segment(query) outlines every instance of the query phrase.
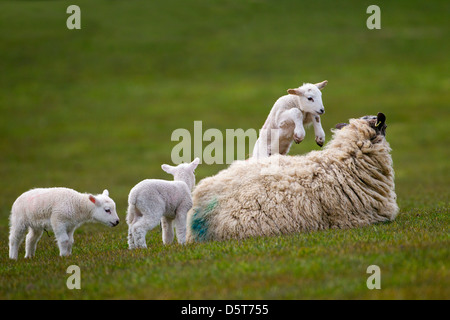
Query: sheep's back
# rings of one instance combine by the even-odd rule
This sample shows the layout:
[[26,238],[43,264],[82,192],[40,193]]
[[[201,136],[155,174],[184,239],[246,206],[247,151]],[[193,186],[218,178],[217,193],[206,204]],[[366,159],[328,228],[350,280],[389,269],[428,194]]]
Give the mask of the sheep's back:
[[364,181],[355,176],[355,172],[365,169],[358,166],[358,162],[365,162],[364,157],[357,160],[333,150],[312,151],[305,156],[283,156],[277,155],[261,160],[252,159],[245,161],[237,161],[228,168],[211,177],[202,180],[193,191],[193,207],[188,214],[188,241],[221,240],[254,236],[283,234],[331,228],[348,228],[362,226],[377,222],[391,220],[396,216],[398,210],[393,189],[393,177],[388,177],[379,183],[371,186],[372,181]]

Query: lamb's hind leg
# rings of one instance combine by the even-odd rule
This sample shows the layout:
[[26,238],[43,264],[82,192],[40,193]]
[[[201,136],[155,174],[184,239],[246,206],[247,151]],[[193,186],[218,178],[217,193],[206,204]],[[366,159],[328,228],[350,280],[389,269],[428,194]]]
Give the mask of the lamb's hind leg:
[[22,242],[24,238],[27,228],[24,226],[12,224],[11,226],[9,240],[9,258],[12,259],[16,260],[18,257],[18,253],[20,245]]
[[146,241],[145,239],[147,231],[152,229],[158,225],[163,215],[163,210],[159,209],[154,209],[153,212],[145,212],[148,210],[141,210],[143,216],[136,222],[131,226],[131,232],[135,248],[147,248]]
[[41,237],[43,233],[43,228],[29,228],[29,231],[26,237],[26,244],[25,249],[26,251],[25,258],[30,258],[34,257],[36,249],[37,243]]
[[130,204],[127,211],[127,216],[126,220],[128,224],[128,245],[129,249],[135,249],[136,247],[133,234],[133,226],[142,216],[142,215],[138,210],[134,204]]
[[175,226],[177,238],[178,243],[183,244],[185,244],[186,240],[186,231],[187,217],[187,213],[190,209],[192,207],[192,203],[191,201],[187,201],[178,207],[176,214],[175,221]]
[[162,234],[162,238],[163,242],[165,245],[170,244],[173,242],[174,236],[173,223],[173,219],[168,218],[164,216],[161,219]]

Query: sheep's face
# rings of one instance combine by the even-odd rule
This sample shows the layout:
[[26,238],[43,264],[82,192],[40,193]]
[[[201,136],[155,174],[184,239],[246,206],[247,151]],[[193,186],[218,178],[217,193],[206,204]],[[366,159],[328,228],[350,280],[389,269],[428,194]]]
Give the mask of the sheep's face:
[[[377,116],[364,116],[359,119],[365,120],[368,122],[369,126],[375,130],[376,134],[376,137],[380,135],[385,136],[387,126],[385,122],[386,122],[386,116],[382,113],[378,113]],[[341,129],[347,126],[349,124],[345,123],[340,123],[336,125],[336,129]]]
[[321,90],[326,86],[327,82],[326,80],[316,84],[307,83],[296,89],[289,89],[287,93],[299,96],[301,101],[302,111],[313,114],[320,115],[325,112],[322,100],[322,95]]
[[189,163],[184,163],[180,164],[176,167],[164,164],[160,167],[166,172],[173,175],[175,181],[184,181],[188,186],[191,191],[195,183],[195,177],[194,172],[199,163],[200,159],[196,157],[193,162]]
[[360,119],[362,119],[368,121],[369,125],[376,131],[377,135],[381,135],[385,136],[386,134],[386,130],[387,126],[385,122],[386,118],[384,114],[379,112],[377,116],[365,116]]
[[89,200],[96,205],[95,206],[93,212],[93,220],[104,224],[111,227],[117,226],[119,223],[119,218],[116,211],[116,206],[113,200],[109,196],[108,190],[104,190],[102,194],[94,196],[89,194]]

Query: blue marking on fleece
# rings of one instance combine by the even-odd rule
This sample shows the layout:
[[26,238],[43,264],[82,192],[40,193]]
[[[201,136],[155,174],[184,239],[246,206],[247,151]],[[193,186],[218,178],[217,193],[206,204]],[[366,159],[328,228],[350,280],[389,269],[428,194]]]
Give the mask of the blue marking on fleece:
[[216,198],[210,202],[204,207],[198,207],[194,209],[194,213],[192,219],[191,225],[191,229],[196,241],[205,241],[207,238],[209,225],[208,220],[208,216],[214,209],[218,202]]

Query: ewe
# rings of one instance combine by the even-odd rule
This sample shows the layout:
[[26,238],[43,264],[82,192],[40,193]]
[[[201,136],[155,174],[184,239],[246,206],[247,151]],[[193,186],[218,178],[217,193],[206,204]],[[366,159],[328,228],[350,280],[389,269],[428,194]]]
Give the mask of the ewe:
[[293,141],[299,143],[304,140],[305,134],[304,125],[308,125],[312,123],[315,131],[315,140],[318,145],[322,146],[325,140],[325,134],[321,125],[320,119],[320,115],[325,112],[321,96],[321,90],[327,85],[327,80],[316,84],[307,83],[298,88],[288,90],[289,95],[282,96],[276,101],[267,118],[260,132],[260,136],[255,144],[252,156],[259,158],[268,157],[277,153],[284,155],[288,153]]
[[42,235],[44,229],[53,229],[60,251],[60,256],[67,256],[71,254],[72,246],[74,241],[73,236],[75,229],[85,222],[100,222],[112,227],[116,226],[119,222],[114,201],[109,196],[108,190],[104,190],[103,194],[94,196],[90,194],[83,194],[71,189],[65,188],[38,188],[27,191],[17,198],[12,207],[10,218],[9,255],[10,259],[17,259],[19,247],[27,230],[29,231],[26,237],[26,253],[25,258],[30,258],[34,256],[37,243]]
[[334,130],[334,138],[320,151],[313,151],[303,156],[287,156],[277,155],[261,159],[252,158],[246,161],[236,161],[228,168],[211,177],[202,180],[193,191],[193,206],[188,215],[187,242],[195,241],[237,239],[254,236],[265,236],[331,228],[352,228],[395,219],[398,211],[394,186],[394,172],[390,153],[391,149],[385,138],[385,115],[379,112],[378,116],[367,116],[360,119],[351,119],[349,125],[341,124],[336,127],[342,130]]
[[175,222],[176,233],[178,242],[184,245],[186,238],[186,215],[188,211],[192,206],[191,190],[195,184],[195,179],[194,172],[199,162],[199,157],[192,162],[187,164],[181,164],[175,167],[164,164],[161,169],[174,176],[174,181],[168,181],[156,179],[147,179],[139,183],[130,190],[128,202],[129,204],[126,220],[129,226],[128,241],[129,249],[140,248],[146,248],[146,243],[145,238],[147,231],[152,229],[161,221],[162,231],[162,237],[164,244],[169,244],[174,240],[173,222]]

